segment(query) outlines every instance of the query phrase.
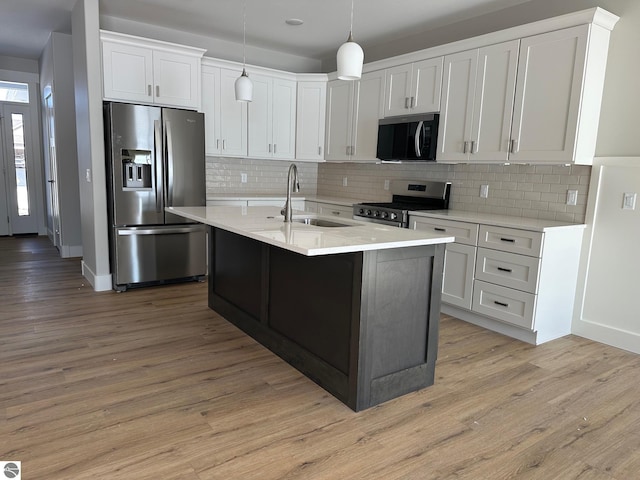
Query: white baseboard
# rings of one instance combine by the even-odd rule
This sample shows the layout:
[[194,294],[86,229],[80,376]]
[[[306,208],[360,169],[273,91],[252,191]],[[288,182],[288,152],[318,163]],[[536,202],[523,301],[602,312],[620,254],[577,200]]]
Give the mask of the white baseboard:
[[111,274],[105,275],[96,275],[86,264],[83,259],[81,263],[82,269],[82,274],[89,282],[93,287],[95,291],[107,291],[112,289],[112,278]]
[[633,332],[623,330],[583,319],[575,319],[572,325],[572,333],[585,338],[635,353],[640,354],[640,334]]

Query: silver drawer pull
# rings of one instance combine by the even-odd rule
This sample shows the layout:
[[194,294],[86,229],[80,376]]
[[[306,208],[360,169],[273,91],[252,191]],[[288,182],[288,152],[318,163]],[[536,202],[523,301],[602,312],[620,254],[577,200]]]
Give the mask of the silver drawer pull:
[[497,271],[498,270],[503,272],[512,273],[512,269],[505,268],[503,267],[497,267]]
[[334,215],[339,216],[341,213],[342,212],[336,211],[335,211],[330,212]]
[[494,304],[507,308],[509,307],[509,304],[497,301],[494,301]]
[[434,226],[434,230],[437,231],[442,232],[446,232],[446,229],[445,228],[435,227]]
[[515,239],[507,238],[500,238],[500,240],[504,242],[515,243]]

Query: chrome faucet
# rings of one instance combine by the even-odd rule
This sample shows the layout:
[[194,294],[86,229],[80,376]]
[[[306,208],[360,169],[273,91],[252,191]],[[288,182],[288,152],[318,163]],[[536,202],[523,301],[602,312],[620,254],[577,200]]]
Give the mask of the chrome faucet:
[[284,222],[290,223],[292,220],[292,211],[291,194],[293,189],[293,192],[299,192],[298,171],[296,165],[292,163],[289,168],[288,173],[287,181],[287,185],[286,202],[283,209],[281,210],[281,214],[284,215]]

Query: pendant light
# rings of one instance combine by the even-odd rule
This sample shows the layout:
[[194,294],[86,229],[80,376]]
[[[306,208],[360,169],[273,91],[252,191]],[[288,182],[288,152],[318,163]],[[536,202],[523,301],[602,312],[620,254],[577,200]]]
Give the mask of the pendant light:
[[235,96],[237,101],[244,102],[252,102],[253,85],[246,72],[246,0],[243,3],[243,70],[241,75],[235,82]]
[[351,15],[350,32],[347,41],[339,47],[337,54],[337,74],[339,79],[344,80],[357,80],[361,78],[363,65],[364,55],[363,49],[353,39],[352,33],[353,27],[353,22],[354,0],[352,0],[351,11]]

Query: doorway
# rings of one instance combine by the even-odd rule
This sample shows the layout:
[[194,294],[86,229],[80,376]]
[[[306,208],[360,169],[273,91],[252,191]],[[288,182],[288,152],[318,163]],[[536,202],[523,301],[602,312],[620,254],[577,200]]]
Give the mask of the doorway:
[[0,193],[0,235],[33,234],[38,234],[38,207],[36,203],[38,185],[36,171],[36,162],[34,153],[31,111],[29,105],[22,105],[3,102],[0,106],[0,158],[3,176],[1,186],[3,187]]

